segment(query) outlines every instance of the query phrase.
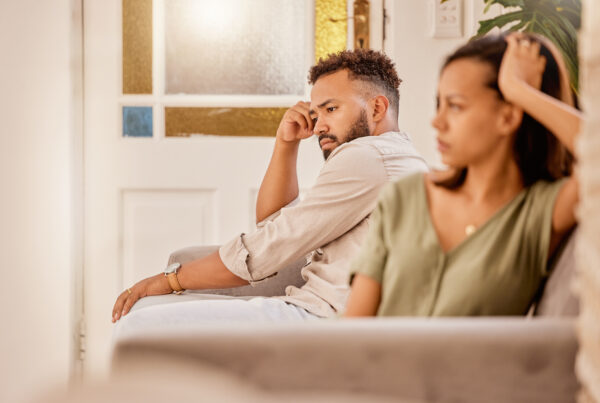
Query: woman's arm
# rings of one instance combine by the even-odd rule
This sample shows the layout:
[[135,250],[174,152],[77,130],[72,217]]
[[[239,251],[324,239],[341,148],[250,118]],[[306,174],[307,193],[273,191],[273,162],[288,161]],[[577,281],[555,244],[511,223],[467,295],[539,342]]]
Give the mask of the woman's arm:
[[356,274],[353,280],[351,290],[344,317],[376,316],[380,302],[381,296],[381,284],[369,277],[361,274]]
[[[522,34],[511,34],[506,39],[508,46],[501,65],[498,80],[500,89],[506,100],[519,107],[551,131],[570,152],[574,154],[574,142],[579,132],[583,117],[581,113],[571,105],[572,99],[569,94],[562,94],[562,101],[545,94],[539,90],[546,62],[544,57],[539,54],[540,44],[528,41]],[[563,64],[558,51],[552,51],[559,65]],[[568,82],[568,77],[561,67],[561,80]],[[564,93],[568,86],[562,86]],[[544,44],[551,48],[552,44]]]
[[[529,41],[523,34],[517,33],[507,36],[507,49],[501,65],[498,80],[499,86],[506,100],[521,108],[527,113],[550,130],[571,153],[575,155],[575,141],[580,131],[583,118],[581,112],[575,109],[567,85],[562,85],[562,101],[554,98],[540,91],[541,82],[546,62],[545,58],[539,54],[540,47],[539,43]],[[552,221],[552,233],[550,247],[552,253],[565,233],[569,231],[576,223],[575,208],[578,201],[578,184],[576,176],[572,176],[561,188],[555,202]],[[568,83],[568,76],[559,52],[549,41],[545,44],[551,51],[559,66],[562,84]]]

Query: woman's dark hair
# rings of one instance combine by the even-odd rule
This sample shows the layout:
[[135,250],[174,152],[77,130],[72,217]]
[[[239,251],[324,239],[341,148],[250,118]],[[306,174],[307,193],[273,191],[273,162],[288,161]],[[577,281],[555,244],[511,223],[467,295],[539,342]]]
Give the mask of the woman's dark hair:
[[[552,181],[570,175],[572,170],[573,156],[549,130],[530,116],[524,112],[522,122],[516,134],[513,147],[514,157],[521,173],[524,186],[529,186],[539,180],[545,180]],[[486,63],[492,67],[492,73],[487,85],[497,91],[501,99],[504,99],[498,85],[498,75],[503,56],[507,47],[504,35],[489,35],[469,42],[447,57],[442,67],[442,71],[452,62],[462,59],[472,59]],[[562,77],[556,60],[549,48],[536,36],[528,35],[528,40],[540,43],[540,54],[544,56],[546,60],[545,70],[542,77],[541,91],[557,99],[561,100],[561,83]],[[452,176],[435,182],[437,185],[452,189],[462,186],[467,175],[467,167],[457,168]]]

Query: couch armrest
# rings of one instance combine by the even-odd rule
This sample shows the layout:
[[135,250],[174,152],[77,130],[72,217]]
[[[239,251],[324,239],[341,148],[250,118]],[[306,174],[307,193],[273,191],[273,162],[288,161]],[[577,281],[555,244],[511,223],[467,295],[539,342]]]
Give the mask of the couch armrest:
[[213,368],[232,374],[265,390],[276,392],[304,391],[318,396],[319,392],[346,392],[418,402],[474,402],[498,403],[511,402],[574,402],[578,386],[574,371],[577,343],[573,319],[541,318],[528,319],[516,318],[387,319],[325,320],[305,323],[249,325],[245,323],[200,325],[174,329],[166,328],[161,332],[132,334],[118,340],[113,357],[113,370],[115,375],[131,373],[134,365],[146,367],[140,360],[163,357],[180,363],[183,372],[186,365]]
[[[306,263],[306,259],[301,259],[287,266],[275,275],[253,286],[251,285],[239,287],[223,289],[197,290],[191,290],[186,293],[195,293],[224,295],[240,297],[255,296],[276,296],[285,295],[285,288],[290,285],[301,287],[305,282],[300,273],[302,268]],[[183,263],[198,259],[203,257],[218,250],[219,246],[199,246],[195,247],[189,247],[178,250],[171,254],[169,260],[169,264],[175,262]]]

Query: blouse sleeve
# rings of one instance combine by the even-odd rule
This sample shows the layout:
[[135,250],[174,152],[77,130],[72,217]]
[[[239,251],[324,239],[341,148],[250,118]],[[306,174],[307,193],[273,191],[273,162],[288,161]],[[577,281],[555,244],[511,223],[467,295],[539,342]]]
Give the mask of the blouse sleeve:
[[552,222],[555,203],[560,190],[566,181],[564,179],[551,182],[542,182],[538,183],[532,196],[534,200],[535,206],[532,210],[537,212],[535,215],[537,221],[532,224],[539,228],[539,232],[535,231],[529,231],[537,237],[537,259],[539,272],[544,276],[548,276],[548,266],[551,235],[552,235]]
[[394,187],[394,183],[385,186],[381,194],[376,207],[369,220],[369,229],[360,251],[356,258],[352,262],[350,268],[350,277],[349,279],[350,285],[356,273],[368,276],[378,282],[382,283],[384,269],[386,264],[388,253],[388,249],[386,239],[386,210],[387,200],[393,192],[389,191]]

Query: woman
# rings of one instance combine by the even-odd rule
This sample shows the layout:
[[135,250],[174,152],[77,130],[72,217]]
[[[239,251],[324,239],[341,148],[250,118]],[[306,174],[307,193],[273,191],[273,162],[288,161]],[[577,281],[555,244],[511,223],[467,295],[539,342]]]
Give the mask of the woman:
[[388,186],[382,193],[363,249],[352,265],[352,288],[345,316],[398,315],[417,316],[516,315],[526,313],[547,273],[548,261],[560,242],[576,223],[574,211],[577,201],[577,181],[570,176],[575,137],[579,131],[581,115],[574,107],[564,63],[555,48],[543,38],[518,33],[507,36],[489,36],[468,43],[449,56],[442,68],[438,88],[438,108],[432,123],[437,130],[438,149],[449,171],[410,176]]

